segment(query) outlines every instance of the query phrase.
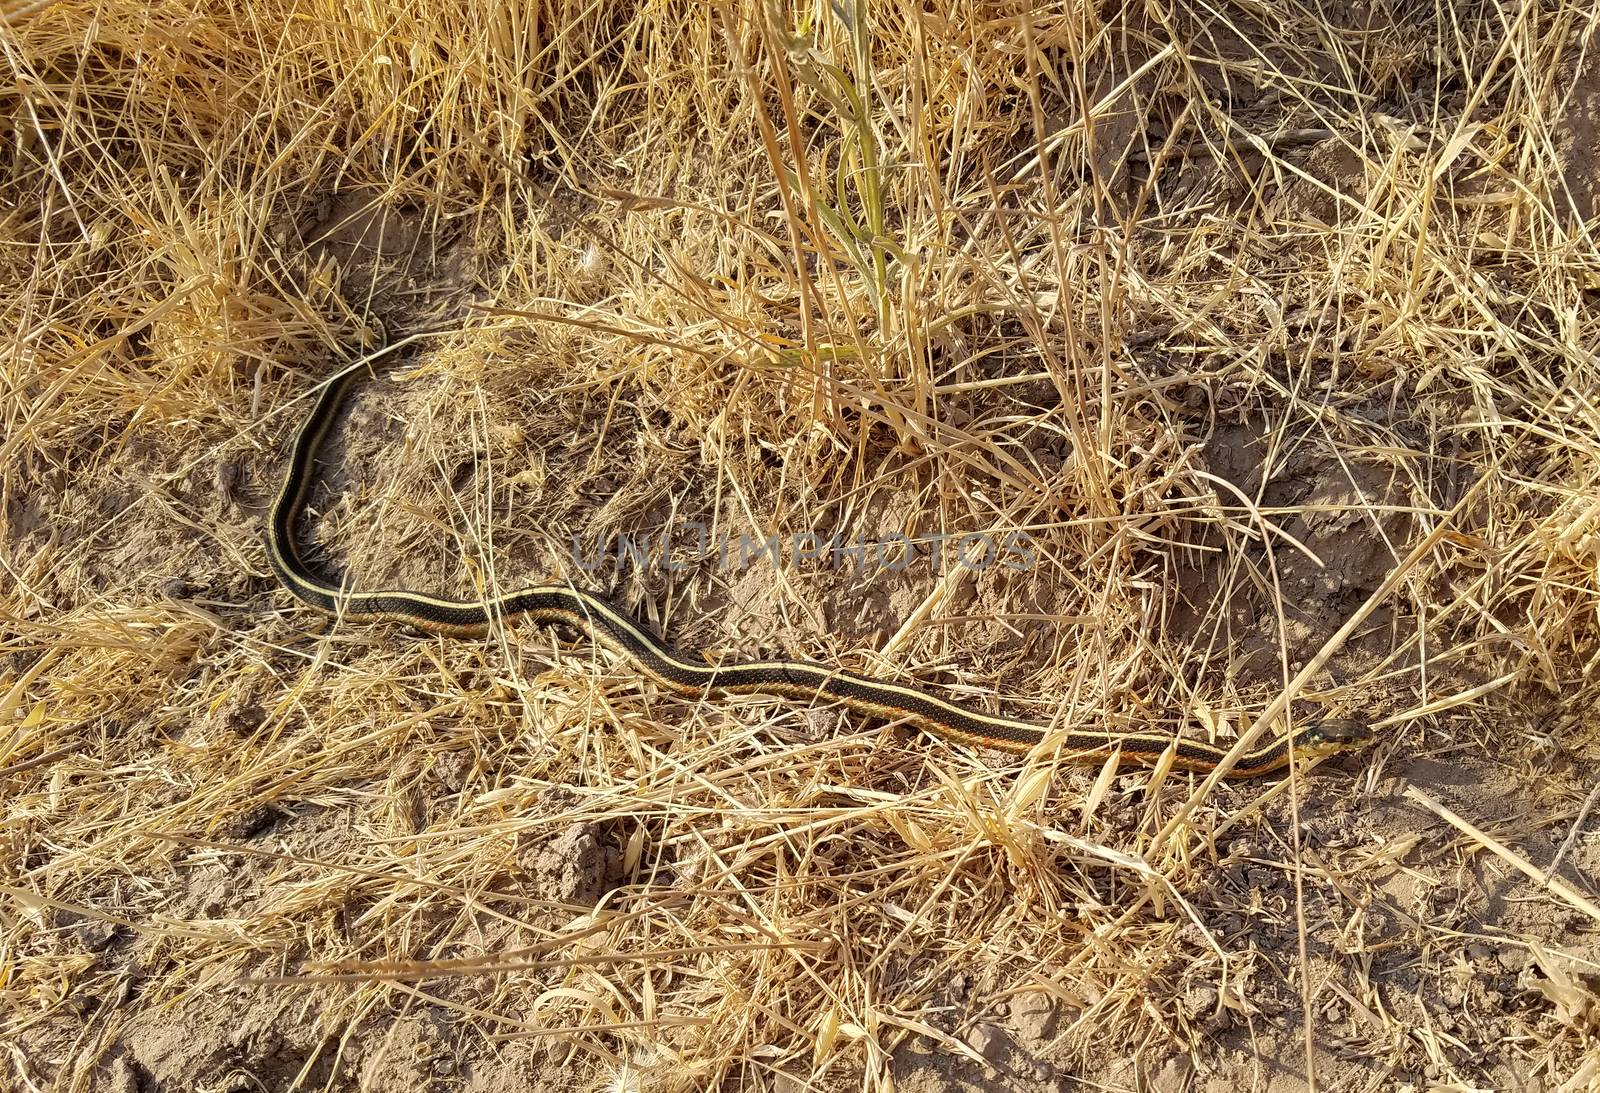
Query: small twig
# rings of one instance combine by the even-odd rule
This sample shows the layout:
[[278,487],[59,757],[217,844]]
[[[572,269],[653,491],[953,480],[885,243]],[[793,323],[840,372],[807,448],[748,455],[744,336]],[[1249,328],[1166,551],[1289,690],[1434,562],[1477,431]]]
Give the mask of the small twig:
[[4,767],[0,767],[0,779],[29,770],[70,754],[83,750],[80,744],[74,743]]
[[1558,871],[1562,862],[1573,846],[1582,831],[1590,813],[1600,796],[1600,784],[1597,784],[1590,792],[1579,812],[1565,840],[1552,860],[1547,872],[1554,873]]

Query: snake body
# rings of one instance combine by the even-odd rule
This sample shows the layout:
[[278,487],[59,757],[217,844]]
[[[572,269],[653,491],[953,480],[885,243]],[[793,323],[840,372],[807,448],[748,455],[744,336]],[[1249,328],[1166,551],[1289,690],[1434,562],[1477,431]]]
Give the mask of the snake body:
[[[1229,748],[1159,733],[1053,730],[1030,722],[973,711],[922,689],[807,661],[766,660],[710,665],[666,642],[606,596],[563,584],[530,585],[479,601],[437,597],[409,589],[353,590],[307,563],[294,531],[310,490],[317,459],[345,395],[371,368],[365,359],[343,370],[325,385],[295,438],[286,475],[270,511],[266,544],[271,566],[285,587],[303,603],[337,618],[397,621],[425,632],[466,637],[482,635],[495,624],[520,619],[569,627],[630,661],[643,674],[680,696],[693,697],[767,694],[812,703],[832,701],[874,717],[905,720],[957,743],[1027,753],[1049,739],[1067,762],[1099,765],[1115,755],[1126,765],[1155,766],[1170,751],[1174,768],[1207,774],[1225,762]],[[1237,757],[1226,776],[1240,779],[1282,770],[1295,761],[1361,748],[1372,739],[1371,729],[1359,722],[1335,719],[1311,723]]]

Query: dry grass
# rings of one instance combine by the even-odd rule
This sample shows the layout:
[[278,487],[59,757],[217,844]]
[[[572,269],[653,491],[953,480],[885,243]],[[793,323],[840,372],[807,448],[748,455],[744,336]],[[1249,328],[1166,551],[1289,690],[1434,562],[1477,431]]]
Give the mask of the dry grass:
[[[996,1089],[1242,1087],[1586,1088],[1600,1031],[1592,795],[1600,590],[1600,256],[1595,246],[1600,94],[1593,11],[1573,1],[1364,6],[923,4],[500,6],[278,4],[106,6],[6,2],[0,27],[0,316],[0,789],[5,805],[0,961],[6,1089]],[[1047,754],[1020,762],[773,701],[708,707],[659,694],[610,659],[528,627],[477,642],[418,641],[385,626],[324,625],[276,589],[261,546],[262,515],[308,395],[342,362],[410,338],[341,427],[314,533],[353,580],[469,592],[572,569],[567,538],[677,533],[699,520],[718,537],[1029,534],[1036,564],[977,572],[925,556],[901,572],[806,564],[727,569],[688,550],[596,576],[676,639],[731,656],[778,650],[927,682],[1049,723],[1155,727],[1226,740],[1326,709],[1383,725],[1375,752],[1271,785],[1076,769]]]

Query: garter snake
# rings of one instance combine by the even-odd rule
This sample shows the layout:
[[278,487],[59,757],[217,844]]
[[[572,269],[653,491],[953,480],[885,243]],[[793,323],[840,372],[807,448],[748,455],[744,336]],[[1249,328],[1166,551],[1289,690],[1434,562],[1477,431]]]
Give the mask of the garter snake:
[[[1175,768],[1207,774],[1225,761],[1228,747],[1148,732],[1054,731],[1030,722],[972,711],[924,690],[806,661],[769,660],[709,665],[667,643],[606,596],[562,584],[531,585],[480,601],[444,598],[404,589],[353,590],[308,564],[293,532],[306,501],[318,456],[345,395],[370,368],[370,357],[350,366],[327,382],[295,438],[286,475],[270,511],[266,543],[271,566],[286,588],[303,603],[336,617],[396,621],[429,633],[469,637],[484,634],[492,624],[521,618],[569,627],[627,659],[645,675],[678,695],[699,698],[711,695],[767,694],[808,702],[833,701],[870,716],[903,720],[959,743],[1027,753],[1047,739],[1059,745],[1062,759],[1079,764],[1099,764],[1115,754],[1124,765],[1155,766],[1170,749]],[[1250,777],[1281,770],[1293,762],[1360,748],[1372,740],[1372,730],[1358,721],[1326,720],[1311,723],[1241,755],[1227,772],[1227,777]]]

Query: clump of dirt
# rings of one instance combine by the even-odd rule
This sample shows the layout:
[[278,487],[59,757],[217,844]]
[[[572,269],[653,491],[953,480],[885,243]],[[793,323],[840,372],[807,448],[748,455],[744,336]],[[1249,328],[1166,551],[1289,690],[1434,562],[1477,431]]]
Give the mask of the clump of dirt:
[[552,902],[580,905],[593,905],[620,876],[621,858],[619,849],[608,841],[596,824],[575,823],[565,828],[548,841],[527,847],[519,856],[520,867],[533,879],[529,890]]

